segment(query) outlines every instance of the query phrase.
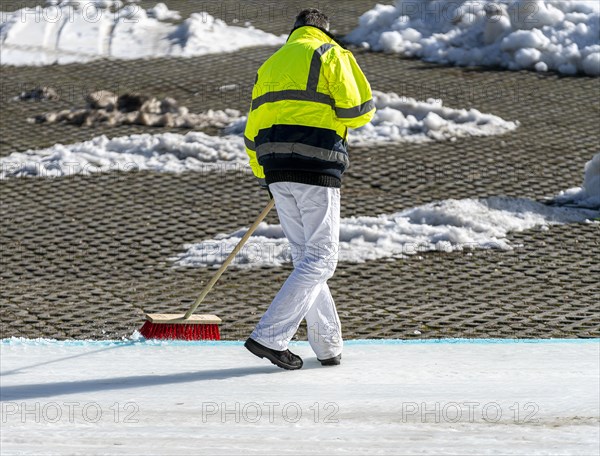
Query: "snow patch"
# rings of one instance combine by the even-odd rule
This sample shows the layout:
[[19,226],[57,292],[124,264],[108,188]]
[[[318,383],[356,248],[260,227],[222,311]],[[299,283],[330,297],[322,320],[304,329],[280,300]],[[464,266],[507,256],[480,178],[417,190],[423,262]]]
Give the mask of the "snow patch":
[[600,208],[600,153],[597,153],[585,166],[584,179],[582,187],[572,188],[560,193],[553,201],[559,204],[565,204],[579,206],[583,207]]
[[178,19],[178,13],[170,10],[162,2],[146,11],[133,3],[124,5],[120,2],[98,2],[84,0],[77,2],[62,2],[44,7],[24,8],[12,13],[2,13],[0,27],[0,59],[3,65],[40,65],[78,63],[88,62],[100,58],[132,59],[171,56],[190,57],[214,53],[232,52],[245,47],[268,45],[282,45],[285,41],[285,36],[277,36],[249,27],[231,26],[205,12],[194,13],[178,26],[164,20]]
[[375,50],[422,58],[426,61],[464,66],[500,66],[511,70],[532,69],[542,72],[551,70],[570,75],[581,73],[600,77],[600,1],[549,0],[399,0],[393,5],[377,5],[360,17],[358,27],[345,37],[351,43]]
[[134,171],[147,170],[178,173],[186,171],[207,172],[243,170],[247,169],[247,157],[242,140],[236,136],[211,136],[201,132],[190,132],[184,135],[171,133],[131,135],[110,139],[103,135],[88,141],[67,145],[57,144],[46,149],[17,152],[0,159],[0,179],[11,177],[55,177],[113,171]]
[[442,100],[430,99],[424,102],[392,93],[373,91],[373,97],[377,110],[371,122],[365,126],[351,132],[349,142],[357,144],[369,144],[373,143],[406,141],[411,142],[422,142],[434,140],[454,140],[458,138],[469,136],[486,136],[503,134],[516,129],[520,123],[505,120],[495,115],[482,113],[475,109],[454,109],[443,106]]
[[[579,223],[600,216],[600,211],[575,208],[549,206],[532,200],[500,197],[481,199],[446,200],[427,204],[396,213],[371,217],[352,217],[342,219],[340,228],[339,261],[356,262],[387,258],[392,259],[433,251],[444,252],[460,251],[478,248],[508,250],[514,248],[507,238],[509,233],[556,224]],[[263,222],[235,259],[233,264],[244,267],[281,266],[301,254],[297,247],[289,244],[280,225],[270,225]],[[234,248],[246,231],[245,227],[228,235],[224,234],[199,243],[184,245],[185,252],[171,259],[178,266],[206,267],[220,265]]]
[[182,18],[178,11],[171,10],[163,3],[158,3],[153,7],[146,10],[149,17],[153,17],[160,21],[171,20],[178,20]]

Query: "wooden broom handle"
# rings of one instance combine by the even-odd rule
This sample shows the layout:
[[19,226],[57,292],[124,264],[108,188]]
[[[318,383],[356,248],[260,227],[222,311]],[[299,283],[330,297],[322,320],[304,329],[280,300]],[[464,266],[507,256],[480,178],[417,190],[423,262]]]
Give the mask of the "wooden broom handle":
[[263,210],[256,220],[250,227],[224,262],[205,287],[194,303],[184,316],[184,319],[189,319],[192,314],[203,301],[204,299],[225,270],[242,248],[251,235],[252,235],[259,225],[265,218],[274,206],[274,199],[271,199],[267,206]]

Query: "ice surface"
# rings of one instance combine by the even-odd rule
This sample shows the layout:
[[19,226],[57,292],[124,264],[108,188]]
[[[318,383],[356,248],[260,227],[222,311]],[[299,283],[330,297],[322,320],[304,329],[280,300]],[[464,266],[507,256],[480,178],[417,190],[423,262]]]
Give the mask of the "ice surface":
[[[508,234],[535,228],[544,228],[550,225],[583,222],[600,216],[600,210],[594,210],[547,205],[526,199],[492,197],[483,199],[446,200],[427,204],[392,214],[345,218],[341,219],[339,253],[339,261],[354,262],[390,258],[400,258],[425,252],[439,252],[468,251],[472,249],[513,249],[512,245],[507,238]],[[235,259],[233,265],[240,267],[280,266],[303,252],[288,243],[280,226],[262,223]],[[184,245],[185,252],[172,259],[178,266],[206,267],[220,265],[246,232],[245,228],[228,235],[221,234],[215,238],[197,243]]]
[[511,70],[532,69],[539,71],[553,70],[568,75],[580,73],[600,77],[600,2],[593,0],[425,0],[399,0],[393,5],[377,5],[360,17],[358,26],[345,38],[350,42],[378,51],[382,51],[417,57],[433,62],[475,66],[500,66]]
[[300,371],[283,371],[249,354],[239,343],[134,342],[36,341],[12,339],[0,344],[2,431],[0,436],[3,454],[223,454],[332,455],[385,454],[538,455],[595,454],[600,444],[598,430],[599,402],[599,341],[505,341],[498,343],[455,341],[440,342],[347,341],[341,367],[321,368],[307,343],[293,343],[291,349],[303,357],[306,365]]
[[78,62],[86,62],[100,58],[132,59],[171,56],[189,57],[213,53],[232,52],[245,47],[264,45],[281,45],[285,40],[284,36],[277,36],[249,27],[231,26],[205,12],[194,13],[178,26],[166,21],[179,18],[178,12],[169,10],[163,2],[147,10],[134,3],[104,2],[84,0],[77,2],[62,2],[44,7],[24,8],[14,12],[0,14],[0,59],[3,65],[46,65],[55,63],[64,64]]

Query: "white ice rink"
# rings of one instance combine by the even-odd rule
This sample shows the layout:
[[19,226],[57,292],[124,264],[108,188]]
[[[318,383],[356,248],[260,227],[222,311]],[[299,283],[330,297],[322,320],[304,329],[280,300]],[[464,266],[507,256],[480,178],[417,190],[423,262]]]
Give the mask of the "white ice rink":
[[253,356],[238,342],[207,343],[123,341],[113,342],[63,342],[14,339],[1,342],[2,454],[159,454],[163,455],[298,454],[442,454],[597,455],[599,447],[600,340],[582,341],[347,341],[341,367],[321,367],[305,342],[290,347],[306,359],[301,371],[283,371]]

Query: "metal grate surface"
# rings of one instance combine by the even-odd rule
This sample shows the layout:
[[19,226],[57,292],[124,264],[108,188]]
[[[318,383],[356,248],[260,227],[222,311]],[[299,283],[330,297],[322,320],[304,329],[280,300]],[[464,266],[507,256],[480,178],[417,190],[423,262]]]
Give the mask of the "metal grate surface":
[[[13,179],[0,181],[1,337],[112,338],[128,335],[142,324],[143,312],[180,311],[190,304],[209,278],[211,270],[173,268],[169,258],[181,252],[184,245],[247,226],[266,202],[250,176],[230,173],[208,175],[137,172],[49,179]],[[583,164],[599,151],[600,96],[600,79],[570,78],[522,72],[451,68],[386,55],[355,52],[374,89],[425,99],[442,98],[449,107],[474,108],[522,123],[517,131],[501,136],[422,144],[403,144],[351,149],[352,166],[344,180],[342,217],[389,213],[434,200],[502,195],[540,199],[581,184]],[[346,337],[425,338],[446,337],[600,337],[599,288],[598,284],[600,228],[593,224],[577,224],[515,234],[511,240],[521,246],[510,252],[435,253],[399,260],[340,265],[330,284],[340,311]],[[172,96],[195,112],[228,107],[245,110],[256,69],[274,50],[258,47],[230,54],[184,59],[164,59],[133,61],[98,61],[87,64],[37,68],[2,67],[2,96],[0,102],[0,154],[80,141],[102,134],[113,136],[166,130],[141,127],[83,128],[66,125],[29,125],[26,118],[44,111],[83,105],[83,96],[93,88],[143,92],[157,97]],[[289,272],[289,267],[228,271],[202,307],[223,317],[223,337],[230,339],[245,339]],[[53,102],[24,102],[11,100],[22,90],[40,85],[56,87],[63,99]],[[282,2],[289,10],[270,19],[256,19],[254,26],[277,33],[286,33],[297,6],[294,2]],[[340,32],[350,31],[357,15],[373,6],[371,2],[355,1],[337,17]],[[169,2],[170,7],[188,14],[196,9],[196,2]],[[217,87],[237,83],[239,90],[221,93]],[[208,10],[231,23],[236,17]],[[268,222],[278,222],[273,213]]]

